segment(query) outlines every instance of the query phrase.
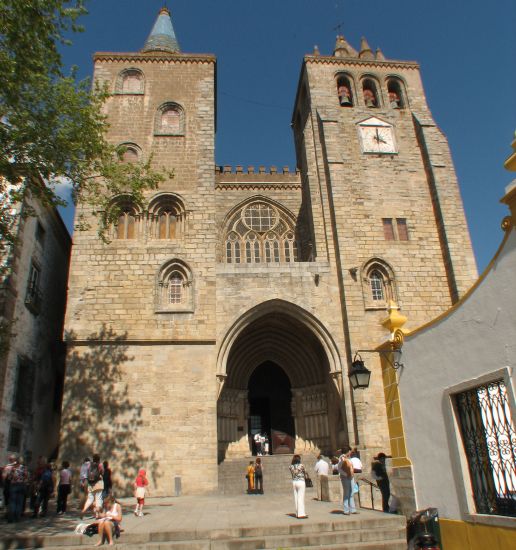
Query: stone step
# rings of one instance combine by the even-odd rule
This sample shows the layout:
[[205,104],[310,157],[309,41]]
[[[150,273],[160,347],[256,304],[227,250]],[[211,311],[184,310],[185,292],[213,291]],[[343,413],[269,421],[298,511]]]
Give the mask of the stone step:
[[[287,548],[331,548],[367,549],[371,548],[396,550],[406,548],[405,538],[405,519],[400,516],[380,516],[361,519],[357,516],[338,521],[310,522],[301,521],[288,525],[276,525],[207,530],[187,530],[161,531],[142,533],[123,533],[121,538],[116,545],[125,550],[147,549],[152,550],[248,550]],[[97,539],[71,535],[61,536],[19,539],[11,545],[4,541],[4,548],[43,548],[47,550],[78,550],[95,543]]]
[[[241,494],[245,492],[247,488],[247,481],[245,477],[247,468],[250,461],[254,461],[257,457],[248,456],[247,457],[231,458],[225,460],[219,464],[218,472],[219,478],[219,492],[226,495],[237,494]],[[289,468],[292,459],[292,455],[270,455],[262,457],[264,490],[272,490],[276,493],[285,493],[292,490],[292,486]],[[307,452],[302,458],[304,464],[310,477],[314,480],[315,473],[313,470],[317,457]]]

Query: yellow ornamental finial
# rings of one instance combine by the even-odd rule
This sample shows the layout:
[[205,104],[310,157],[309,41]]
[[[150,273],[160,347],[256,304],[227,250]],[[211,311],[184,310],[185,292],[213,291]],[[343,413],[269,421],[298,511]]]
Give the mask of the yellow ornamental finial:
[[513,152],[509,157],[504,163],[504,166],[507,170],[512,171],[516,171],[516,132],[515,130],[515,135],[513,141],[511,145],[513,149]]
[[388,306],[388,317],[380,324],[390,332],[390,339],[394,347],[399,348],[403,343],[403,335],[408,332],[406,329],[402,329],[408,318],[400,313],[398,305],[392,300],[390,300]]

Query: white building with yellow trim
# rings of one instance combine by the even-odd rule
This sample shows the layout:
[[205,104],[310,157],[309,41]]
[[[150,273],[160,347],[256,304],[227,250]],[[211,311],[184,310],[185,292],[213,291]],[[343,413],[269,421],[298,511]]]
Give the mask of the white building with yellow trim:
[[[449,310],[424,326],[405,334],[402,350],[403,366],[396,370],[392,367],[392,357],[384,355],[382,359],[384,385],[393,459],[393,486],[403,502],[405,511],[435,507],[439,510],[443,549],[448,550],[460,549],[489,550],[516,548],[516,434],[514,420],[516,416],[515,393],[516,341],[516,181],[507,187],[506,194],[501,201],[509,207],[511,213],[503,221],[504,239],[491,263],[469,292]],[[392,308],[390,316],[383,325],[394,334],[406,321]]]

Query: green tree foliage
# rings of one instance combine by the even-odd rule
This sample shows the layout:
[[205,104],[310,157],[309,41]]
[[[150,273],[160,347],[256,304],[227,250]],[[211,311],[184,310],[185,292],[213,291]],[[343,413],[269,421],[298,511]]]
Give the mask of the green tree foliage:
[[[0,207],[0,245],[4,250],[15,238],[16,218],[21,210],[11,208],[21,201],[27,192],[50,205],[62,203],[55,192],[55,186],[65,180],[73,186],[73,199],[91,206],[95,212],[106,212],[110,197],[121,192],[131,195],[137,204],[143,202],[143,190],[155,188],[171,174],[153,170],[150,159],[145,163],[120,163],[120,151],[106,141],[107,122],[101,108],[108,95],[108,90],[92,86],[88,80],[77,81],[75,71],[65,74],[59,48],[70,43],[65,37],[82,30],[77,23],[78,18],[86,13],[85,0],[0,0],[0,192],[2,201]],[[104,224],[99,224],[99,235],[104,238]],[[116,217],[117,213],[111,209],[110,216]]]

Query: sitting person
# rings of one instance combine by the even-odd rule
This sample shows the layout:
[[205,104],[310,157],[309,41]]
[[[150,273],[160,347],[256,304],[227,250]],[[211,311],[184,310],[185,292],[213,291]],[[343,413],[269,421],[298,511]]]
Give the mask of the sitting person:
[[109,545],[113,545],[113,537],[119,538],[120,534],[120,524],[122,520],[122,510],[121,506],[112,495],[108,495],[104,501],[104,510],[99,519],[95,523],[97,526],[100,539],[96,546],[102,545],[107,538],[107,540]]

